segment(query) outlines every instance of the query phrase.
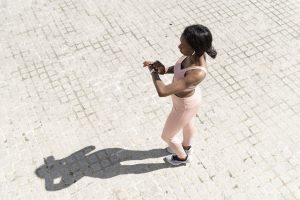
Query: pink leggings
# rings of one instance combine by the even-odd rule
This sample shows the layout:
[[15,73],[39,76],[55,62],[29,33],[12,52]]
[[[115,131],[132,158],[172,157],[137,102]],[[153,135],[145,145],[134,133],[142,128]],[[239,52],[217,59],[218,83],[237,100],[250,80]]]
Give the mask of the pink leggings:
[[[165,123],[163,131],[161,137],[171,148],[180,158],[185,158],[186,154],[182,146],[182,145],[187,146],[191,145],[191,141],[193,134],[197,131],[193,120],[195,116],[199,110],[201,102],[202,97],[200,88],[196,87],[193,96],[181,98],[173,94],[171,95],[172,99],[173,105],[172,109]],[[183,130],[183,140],[181,144],[180,139],[176,136],[182,128]]]

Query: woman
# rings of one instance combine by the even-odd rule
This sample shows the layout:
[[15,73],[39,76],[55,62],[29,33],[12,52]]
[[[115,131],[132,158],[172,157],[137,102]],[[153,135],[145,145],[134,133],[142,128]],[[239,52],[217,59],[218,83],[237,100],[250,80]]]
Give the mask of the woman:
[[[171,95],[173,106],[171,111],[165,123],[161,137],[169,146],[166,151],[174,154],[165,157],[166,161],[173,165],[177,165],[190,162],[191,148],[192,147],[191,142],[193,134],[195,134],[196,130],[193,119],[199,110],[201,103],[201,92],[200,88],[196,87],[199,83],[203,81],[207,72],[205,53],[214,58],[216,57],[217,53],[212,45],[212,35],[208,28],[202,25],[196,24],[185,28],[180,38],[180,43],[178,47],[183,56],[177,61],[175,65],[167,68],[167,69],[158,61],[153,62],[149,61],[144,61],[144,67],[148,67],[151,73],[156,90],[161,98]],[[165,85],[160,79],[158,74],[165,74],[168,73],[175,73],[171,84]],[[183,141],[181,142],[176,136],[181,129],[183,129]]]

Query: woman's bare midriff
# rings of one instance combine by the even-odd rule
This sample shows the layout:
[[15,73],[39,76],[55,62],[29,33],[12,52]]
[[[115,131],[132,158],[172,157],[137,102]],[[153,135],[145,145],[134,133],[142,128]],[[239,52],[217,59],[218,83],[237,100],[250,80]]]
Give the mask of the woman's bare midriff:
[[193,95],[195,91],[195,88],[194,90],[187,92],[185,92],[175,93],[176,96],[182,98],[189,97]]

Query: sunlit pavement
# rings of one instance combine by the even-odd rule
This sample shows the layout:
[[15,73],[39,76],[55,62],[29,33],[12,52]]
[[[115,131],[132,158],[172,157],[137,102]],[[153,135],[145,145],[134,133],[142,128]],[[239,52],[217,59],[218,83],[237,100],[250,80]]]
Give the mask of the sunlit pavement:
[[[185,0],[179,1],[143,0],[85,0],[20,0],[16,1],[0,0],[0,131],[0,200],[34,199],[135,200],[187,199],[204,200],[300,200],[300,0],[251,1],[241,0]],[[160,137],[164,123],[172,107],[171,97],[158,97],[148,70],[142,67],[143,60],[159,60],[166,65],[172,66],[181,55],[178,50],[179,38],[184,28],[195,23],[204,24],[213,33],[213,44],[218,52],[216,60],[208,58],[209,74],[200,85],[203,95],[202,107],[195,120],[197,131],[193,143],[193,161],[189,164],[173,168],[164,162],[166,145]],[[160,76],[165,84],[170,84],[173,74]]]

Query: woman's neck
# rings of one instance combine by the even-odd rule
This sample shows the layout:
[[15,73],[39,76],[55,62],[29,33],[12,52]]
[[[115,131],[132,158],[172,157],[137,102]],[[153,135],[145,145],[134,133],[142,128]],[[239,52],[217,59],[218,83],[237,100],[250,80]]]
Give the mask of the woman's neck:
[[191,55],[189,56],[188,57],[189,63],[192,63],[198,65],[199,64],[200,66],[201,62],[201,55],[200,57],[195,55]]

